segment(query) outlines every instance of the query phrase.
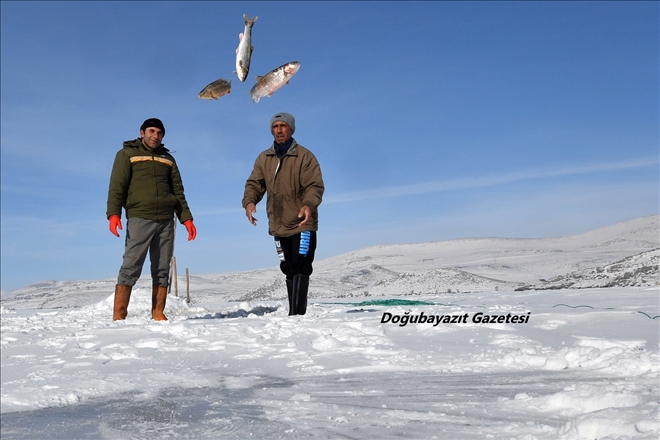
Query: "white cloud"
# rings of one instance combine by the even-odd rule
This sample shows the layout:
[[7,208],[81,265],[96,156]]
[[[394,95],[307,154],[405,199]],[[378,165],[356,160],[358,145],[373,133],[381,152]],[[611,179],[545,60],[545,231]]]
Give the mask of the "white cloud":
[[487,187],[527,180],[548,178],[572,175],[580,175],[603,172],[641,168],[653,166],[658,166],[658,158],[652,159],[642,159],[624,162],[601,163],[584,165],[553,168],[543,168],[526,170],[509,173],[479,177],[471,177],[441,181],[436,181],[407,185],[379,188],[362,191],[349,192],[325,198],[324,203],[337,203],[388,198],[437,192],[441,192],[483,187]]

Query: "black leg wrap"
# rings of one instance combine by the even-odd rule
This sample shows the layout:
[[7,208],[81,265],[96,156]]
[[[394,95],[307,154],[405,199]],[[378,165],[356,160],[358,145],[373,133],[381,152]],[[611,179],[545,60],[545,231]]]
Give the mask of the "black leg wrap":
[[287,276],[286,281],[288,297],[289,312],[288,315],[290,316],[295,314],[294,310],[293,297],[293,279],[288,277]]
[[301,274],[298,274],[293,277],[292,299],[294,314],[301,315],[305,315],[307,306],[307,301],[309,282],[309,276]]

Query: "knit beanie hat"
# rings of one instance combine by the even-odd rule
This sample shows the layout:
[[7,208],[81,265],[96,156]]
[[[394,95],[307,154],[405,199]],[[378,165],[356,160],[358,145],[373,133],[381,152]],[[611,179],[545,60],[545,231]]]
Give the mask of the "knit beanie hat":
[[271,120],[270,123],[271,130],[274,123],[280,121],[285,123],[286,124],[291,128],[292,134],[295,132],[295,118],[290,114],[283,112],[274,115]]
[[165,133],[165,129],[163,124],[162,121],[156,118],[151,118],[144,121],[140,128],[140,131],[145,131],[146,129],[147,128],[152,127],[159,128],[162,132],[164,137]]

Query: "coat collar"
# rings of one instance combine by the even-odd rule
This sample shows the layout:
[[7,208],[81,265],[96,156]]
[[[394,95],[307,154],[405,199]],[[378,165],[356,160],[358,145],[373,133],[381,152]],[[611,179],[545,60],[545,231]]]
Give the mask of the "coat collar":
[[[291,145],[287,151],[284,156],[293,155],[297,155],[297,148],[298,144],[294,138],[293,141]],[[267,151],[268,156],[274,156],[276,155],[274,142]]]

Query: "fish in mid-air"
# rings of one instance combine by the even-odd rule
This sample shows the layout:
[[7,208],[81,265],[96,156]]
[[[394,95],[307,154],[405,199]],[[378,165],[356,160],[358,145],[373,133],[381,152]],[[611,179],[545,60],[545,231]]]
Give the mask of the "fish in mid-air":
[[231,80],[229,81],[221,78],[207,85],[198,95],[199,98],[204,99],[218,99],[226,94],[230,93],[231,89]]
[[256,16],[251,20],[245,13],[243,16],[245,24],[244,32],[239,35],[239,45],[236,51],[236,70],[235,72],[241,82],[245,81],[248,75],[253,47],[251,43],[251,36],[252,28],[258,17]]
[[300,62],[296,61],[292,61],[281,66],[273,70],[263,77],[259,76],[256,77],[256,83],[250,91],[251,100],[256,103],[265,96],[270,97],[276,91],[284,85],[288,83],[292,76],[296,74],[300,67]]

